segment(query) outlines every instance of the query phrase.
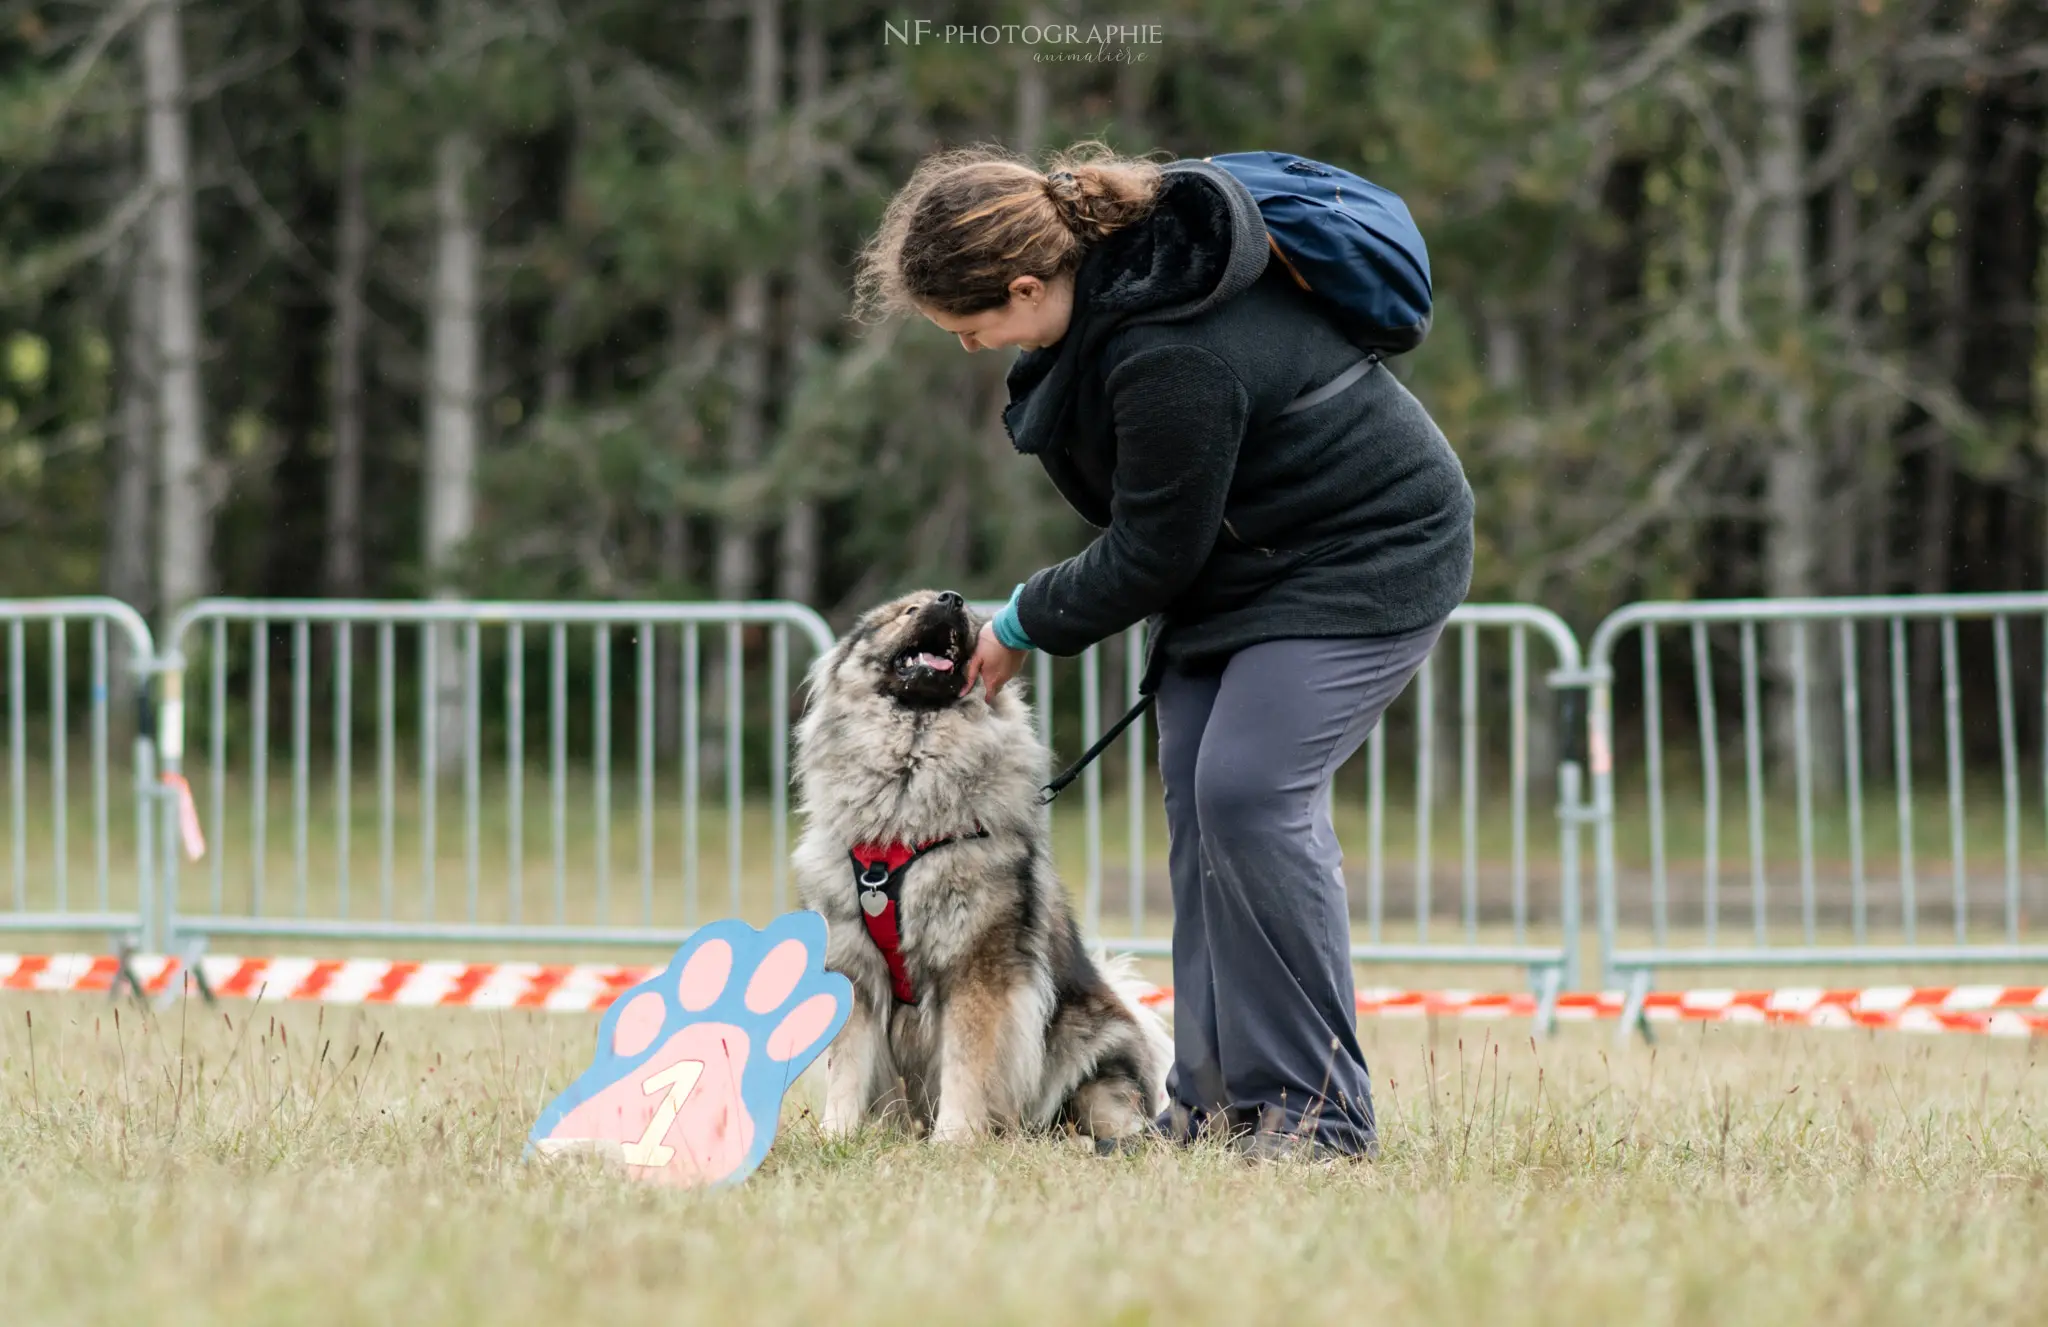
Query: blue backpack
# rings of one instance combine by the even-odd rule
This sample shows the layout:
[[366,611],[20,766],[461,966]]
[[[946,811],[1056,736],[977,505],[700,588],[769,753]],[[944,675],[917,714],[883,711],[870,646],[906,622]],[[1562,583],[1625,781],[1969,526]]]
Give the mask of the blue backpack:
[[1242,182],[1253,196],[1265,221],[1274,252],[1300,287],[1322,299],[1347,337],[1368,351],[1393,356],[1415,348],[1427,334],[1433,308],[1430,270],[1425,243],[1404,202],[1394,193],[1340,168],[1277,152],[1245,152],[1206,158]]

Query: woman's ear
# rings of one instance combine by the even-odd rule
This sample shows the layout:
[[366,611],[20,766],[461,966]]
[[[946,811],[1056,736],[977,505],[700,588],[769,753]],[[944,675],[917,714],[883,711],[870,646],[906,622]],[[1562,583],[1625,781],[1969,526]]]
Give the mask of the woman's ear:
[[1045,297],[1047,290],[1046,283],[1038,276],[1026,274],[1016,277],[1009,283],[1008,290],[1013,300],[1021,300],[1028,304],[1035,304]]

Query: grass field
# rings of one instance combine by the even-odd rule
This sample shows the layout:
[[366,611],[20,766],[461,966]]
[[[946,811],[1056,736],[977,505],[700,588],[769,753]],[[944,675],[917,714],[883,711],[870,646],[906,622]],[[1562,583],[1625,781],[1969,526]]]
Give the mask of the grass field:
[[2041,1050],[1978,1038],[1694,1026],[1653,1049],[1616,1050],[1598,1028],[1531,1045],[1522,1026],[1378,1021],[1365,1025],[1386,1140],[1379,1162],[1324,1170],[1248,1166],[1214,1150],[1099,1160],[1057,1140],[997,1141],[954,1151],[888,1136],[827,1145],[794,1094],[783,1136],[762,1172],[738,1191],[690,1194],[642,1189],[596,1168],[545,1168],[518,1160],[524,1133],[546,1099],[588,1061],[595,1019],[557,1015],[182,1006],[156,1018],[85,997],[0,1000],[0,1279],[7,1323],[1260,1323],[2038,1323],[2048,1295],[2048,1159]]

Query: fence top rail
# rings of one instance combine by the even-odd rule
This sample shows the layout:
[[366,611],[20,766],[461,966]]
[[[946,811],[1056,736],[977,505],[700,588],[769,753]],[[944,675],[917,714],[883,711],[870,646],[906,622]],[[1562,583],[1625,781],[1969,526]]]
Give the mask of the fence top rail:
[[609,601],[592,603],[528,601],[285,599],[208,598],[190,604],[174,617],[167,639],[175,649],[194,626],[203,621],[245,621],[297,620],[333,623],[428,623],[625,625],[732,624],[788,625],[801,630],[820,654],[830,650],[836,636],[816,610],[794,601]]
[[1485,627],[1528,627],[1549,640],[1556,653],[1560,671],[1568,673],[1578,669],[1583,658],[1577,636],[1558,614],[1542,606],[1520,603],[1467,603],[1456,608],[1449,618],[1446,629],[1466,625]]
[[46,598],[0,599],[0,621],[57,621],[103,619],[113,623],[126,633],[139,654],[138,662],[146,663],[154,651],[153,639],[146,621],[139,612],[122,600],[104,596],[73,596]]
[[[1508,628],[1520,626],[1530,628],[1548,640],[1555,652],[1560,672],[1575,672],[1580,666],[1582,656],[1577,638],[1565,621],[1557,614],[1541,606],[1517,603],[1463,604],[1453,611],[1446,629],[1463,625]],[[986,618],[1003,609],[1007,600],[974,601],[969,607]]]
[[1610,961],[1615,968],[1639,967],[1716,968],[1828,966],[1900,966],[1954,964],[2006,964],[2037,965],[2048,961],[2048,944],[2016,944],[1989,942],[1981,944],[1849,946],[1800,946],[1694,949],[1668,947],[1615,950]]
[[1648,626],[1732,623],[1768,623],[1798,621],[1853,621],[1879,619],[1985,618],[2022,614],[2048,614],[2048,592],[2017,592],[1986,594],[1963,594],[1645,602],[1628,605],[1607,616],[1593,632],[1588,652],[1589,664],[1596,670],[1607,666],[1614,648],[1628,631]]

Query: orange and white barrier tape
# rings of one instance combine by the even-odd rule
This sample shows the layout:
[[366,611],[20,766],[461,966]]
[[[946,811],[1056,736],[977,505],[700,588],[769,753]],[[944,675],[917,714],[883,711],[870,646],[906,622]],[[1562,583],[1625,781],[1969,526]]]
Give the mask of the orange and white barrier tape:
[[[211,954],[199,959],[200,976],[217,997],[422,1007],[523,1008],[576,1012],[603,1010],[622,991],[654,974],[657,968],[600,964],[547,964],[528,962],[399,961],[375,959],[242,958]],[[83,954],[33,955],[0,954],[0,990],[102,992],[111,990],[121,971],[115,956]],[[135,954],[128,957],[128,969],[150,995],[175,988],[184,965],[174,956]]]
[[[1760,991],[1705,990],[1686,992],[1651,992],[1645,1000],[1645,1017],[1652,1021],[1702,1021],[1786,1023],[1825,1027],[1868,1027],[1930,1032],[1959,1031],[2018,1037],[2048,1035],[2048,987],[1955,986],[1926,988],[1880,987],[1857,989],[1794,988]],[[1617,1017],[1621,1011],[1618,1003],[1610,1013],[1605,1008],[1591,1017]],[[1567,1017],[1564,998],[1560,1000],[1559,1017]]]
[[[1929,1032],[1971,1032],[2014,1037],[2048,1036],[2048,987],[1957,986],[1925,988],[1895,987],[1824,989],[1653,991],[1645,999],[1644,1016],[1653,1023],[1690,1021],[1882,1028]],[[1469,1018],[1531,1018],[1538,1012],[1539,999],[1530,993],[1489,993],[1454,990],[1422,991],[1370,988],[1357,992],[1357,1007],[1360,1015]],[[1555,1012],[1559,1021],[1587,1021],[1620,1018],[1627,1002],[1622,992],[1561,993]],[[1163,989],[1146,998],[1145,1003],[1165,1010],[1172,1006],[1172,991]]]
[[[239,957],[209,954],[199,960],[200,975],[217,997],[417,1007],[599,1011],[657,968],[626,965]],[[1826,989],[1656,991],[1647,995],[1644,1014],[1652,1022],[1700,1021],[1967,1032],[2016,1037],[2048,1036],[2048,987],[1953,986]],[[1359,1014],[1395,1017],[1528,1018],[1537,1013],[1538,999],[1530,994],[1366,988],[1356,995]],[[108,992],[121,972],[114,955],[21,955],[0,953],[0,991]],[[1620,991],[1560,994],[1555,1012],[1562,1022],[1620,1018],[1626,1002]],[[150,995],[170,991],[183,965],[173,956],[136,954],[128,958],[129,971]],[[1174,1003],[1171,988],[1156,988],[1141,998],[1148,1005],[1168,1012]]]

